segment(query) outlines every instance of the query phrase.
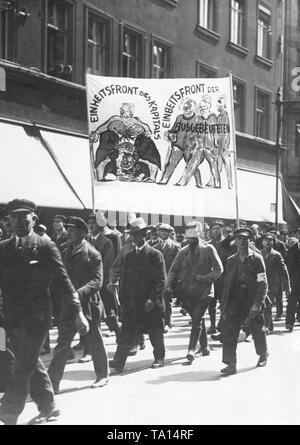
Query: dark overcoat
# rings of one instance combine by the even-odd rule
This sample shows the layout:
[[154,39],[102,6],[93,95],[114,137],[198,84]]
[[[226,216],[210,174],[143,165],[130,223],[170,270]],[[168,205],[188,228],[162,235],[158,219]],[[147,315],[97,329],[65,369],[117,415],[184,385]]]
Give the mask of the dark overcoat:
[[[166,273],[163,255],[158,251],[147,244],[146,243],[141,252],[132,251],[128,253],[125,258],[121,291],[123,308],[124,312],[123,314],[132,325],[137,326],[144,331],[157,327],[162,327],[165,308],[164,297],[163,297],[166,285]],[[154,309],[149,312],[145,312],[145,304],[148,298],[153,302]]]

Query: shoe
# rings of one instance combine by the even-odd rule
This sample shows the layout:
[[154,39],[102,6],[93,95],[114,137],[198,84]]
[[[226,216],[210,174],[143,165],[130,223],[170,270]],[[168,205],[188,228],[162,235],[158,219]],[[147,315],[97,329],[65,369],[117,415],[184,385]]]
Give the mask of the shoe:
[[276,316],[274,319],[274,321],[281,321],[282,317],[280,316]]
[[146,346],[145,342],[141,342],[139,348],[140,350],[144,350],[146,347]]
[[50,420],[52,420],[56,419],[61,415],[61,411],[60,410],[56,408],[53,408],[47,411],[42,411],[35,417],[28,422],[28,425],[38,425],[46,423]]
[[257,367],[262,367],[266,366],[267,362],[267,357],[265,355],[261,355],[259,358],[258,362],[257,363]]
[[220,341],[222,344],[221,333],[218,334],[213,334],[211,335],[211,339],[215,341]]
[[294,325],[286,325],[286,330],[289,330],[287,331],[292,332],[294,327],[292,326]]
[[180,311],[180,313],[184,316],[188,315],[187,314],[187,311],[186,310],[182,308]]
[[103,387],[107,385],[109,379],[107,378],[97,378],[93,384],[92,383],[91,388],[99,388]]
[[225,375],[232,375],[237,373],[236,365],[230,364],[225,367],[226,368],[221,369],[221,373]]
[[73,348],[72,346],[73,351],[79,351],[83,349],[83,346],[81,342],[77,343]]
[[92,356],[89,354],[87,354],[85,355],[78,360],[79,363],[86,363],[92,361]]
[[217,327],[213,325],[211,326],[207,329],[207,334],[214,334],[218,332],[216,328]]
[[209,356],[210,354],[210,350],[207,348],[201,348],[197,351],[197,355],[198,353],[199,355],[202,354],[202,356]]
[[195,359],[195,352],[193,350],[189,350],[187,355],[186,357],[188,361],[188,362],[192,363]]
[[124,365],[123,367],[117,360],[110,360],[109,363],[109,367],[116,370],[116,371],[121,373],[121,371],[122,373],[124,369]]
[[151,366],[151,368],[159,368],[164,366],[164,359],[157,359],[159,360],[155,360]]

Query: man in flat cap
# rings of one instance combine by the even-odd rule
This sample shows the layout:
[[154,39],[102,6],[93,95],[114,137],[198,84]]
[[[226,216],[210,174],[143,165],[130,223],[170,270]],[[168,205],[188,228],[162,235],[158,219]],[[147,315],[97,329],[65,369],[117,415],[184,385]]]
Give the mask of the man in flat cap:
[[295,322],[295,318],[297,311],[297,307],[300,303],[300,239],[300,227],[297,227],[295,235],[298,241],[290,247],[287,254],[287,258],[286,263],[287,265],[291,283],[291,293],[288,298],[288,302],[286,310],[286,327],[289,332],[292,332],[294,327]]
[[272,307],[276,302],[277,298],[281,299],[282,290],[286,292],[287,299],[289,298],[291,290],[289,276],[286,264],[285,263],[281,254],[273,248],[275,239],[274,235],[271,233],[267,233],[262,235],[263,248],[261,252],[265,263],[268,285],[268,297],[266,300],[266,308],[264,312],[266,332],[267,334],[273,331]]
[[[163,255],[165,263],[166,269],[167,274],[176,256],[180,249],[180,245],[176,242],[171,239],[170,237],[173,230],[173,227],[165,223],[161,223],[157,229],[159,238],[159,242],[152,247],[160,251]],[[164,333],[168,333],[168,329],[172,327],[171,317],[172,315],[172,292],[168,292],[166,291],[164,296],[166,308],[164,321],[165,325]]]
[[98,226],[103,229],[103,234],[112,242],[114,249],[114,258],[116,257],[120,250],[122,246],[122,244],[120,236],[108,227],[108,222],[104,212],[100,210],[96,210],[96,221]]
[[134,250],[129,252],[125,257],[122,281],[122,286],[120,292],[123,308],[123,320],[122,327],[117,349],[114,360],[110,362],[110,367],[115,369],[120,372],[123,370],[131,347],[141,333],[148,333],[150,341],[153,347],[154,361],[151,367],[156,368],[164,366],[165,350],[164,339],[163,335],[164,325],[163,321],[165,308],[164,299],[164,294],[166,282],[166,274],[164,260],[161,253],[146,243],[146,233],[147,227],[143,218],[137,218],[130,222],[131,235],[134,246]]
[[263,314],[268,288],[265,266],[262,256],[249,248],[250,239],[253,235],[251,228],[239,228],[234,231],[234,237],[237,248],[237,253],[228,258],[226,268],[224,288],[224,293],[221,302],[221,322],[219,323],[223,340],[223,356],[222,360],[227,366],[220,371],[225,375],[235,374],[237,371],[236,365],[237,361],[236,352],[240,329],[247,326],[253,337],[256,352],[259,357],[257,364],[258,368],[267,365],[268,354]]
[[0,284],[2,288],[4,307],[5,328],[11,341],[16,360],[14,368],[12,381],[1,400],[0,415],[0,421],[5,424],[16,424],[19,416],[24,408],[28,391],[38,407],[39,415],[32,419],[31,424],[38,424],[47,422],[50,418],[59,416],[60,413],[56,406],[52,385],[44,365],[39,356],[51,322],[51,301],[49,291],[49,287],[53,278],[60,284],[64,297],[64,301],[73,317],[75,329],[84,334],[88,329],[88,324],[83,314],[79,296],[72,284],[63,265],[59,251],[53,242],[43,239],[33,231],[36,218],[36,205],[31,201],[23,199],[16,199],[8,203],[7,210],[10,220],[13,237],[0,243]]
[[67,248],[68,236],[67,232],[65,228],[65,224],[67,220],[67,217],[63,215],[55,215],[53,221],[53,228],[54,232],[52,236],[52,241],[57,245],[62,255],[64,251]]
[[196,221],[192,221],[186,225],[185,235],[188,240],[188,245],[182,248],[178,253],[168,273],[168,289],[173,289],[177,281],[181,280],[182,307],[188,311],[192,319],[192,327],[190,335],[187,357],[187,359],[191,364],[194,360],[196,355],[195,350],[203,328],[203,318],[205,313],[214,294],[214,288],[213,284],[223,272],[223,268],[222,263],[214,247],[208,244],[204,244],[200,239],[200,227]]
[[[101,333],[101,319],[102,303],[100,295],[100,291],[103,281],[103,276],[102,259],[100,253],[89,243],[84,239],[88,233],[88,227],[86,223],[83,219],[76,217],[71,217],[66,224],[69,240],[69,245],[63,256],[63,260],[71,280],[79,296],[85,316],[89,324],[89,331],[86,335],[92,357],[96,378],[91,388],[97,388],[106,385],[108,381],[108,360]],[[54,351],[54,355],[48,370],[53,386],[55,392],[59,392],[59,385],[63,375],[71,343],[76,333],[76,329],[73,318],[69,312],[68,307],[62,305],[59,324],[57,345]]]

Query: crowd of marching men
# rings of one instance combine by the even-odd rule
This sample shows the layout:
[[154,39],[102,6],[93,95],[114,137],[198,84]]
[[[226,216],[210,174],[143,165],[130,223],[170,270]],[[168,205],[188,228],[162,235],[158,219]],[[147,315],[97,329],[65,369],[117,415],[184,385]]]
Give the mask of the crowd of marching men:
[[[186,359],[191,365],[197,354],[210,355],[207,334],[223,345],[222,361],[226,366],[220,370],[224,376],[237,373],[237,344],[242,330],[246,338],[252,336],[258,360],[257,367],[267,366],[269,353],[266,338],[274,329],[272,308],[276,308],[275,321],[282,320],[285,296],[287,303],[285,318],[286,329],[292,333],[296,319],[300,320],[300,246],[300,226],[292,233],[279,232],[272,224],[261,226],[240,221],[238,227],[226,226],[222,220],[214,220],[209,227],[193,219],[184,226],[184,233],[176,233],[173,227],[165,223],[149,227],[141,217],[132,216],[125,230],[120,233],[115,222],[109,225],[104,213],[100,211],[90,214],[87,219],[57,215],[53,219],[53,237],[48,236],[46,226],[39,224],[36,205],[32,201],[16,199],[7,204],[2,214],[2,238],[0,242],[0,284],[2,295],[1,321],[6,331],[8,348],[14,355],[11,375],[1,402],[0,423],[15,424],[24,407],[28,392],[37,404],[39,413],[30,423],[40,424],[60,415],[55,400],[67,361],[74,354],[71,345],[76,333],[80,332],[80,341],[73,349],[82,350],[81,363],[92,361],[96,376],[92,388],[104,387],[109,381],[110,369],[120,373],[124,370],[127,358],[145,347],[145,334],[150,338],[154,359],[151,368],[159,368],[165,365],[165,347],[164,336],[172,327],[172,307],[180,306],[182,315],[189,314],[191,327]],[[113,360],[109,361],[101,331],[102,321],[116,336],[116,350]],[[54,325],[58,327],[58,338],[48,370],[39,356],[44,353],[50,353],[49,329]],[[204,317],[208,310],[210,325],[207,330]]]

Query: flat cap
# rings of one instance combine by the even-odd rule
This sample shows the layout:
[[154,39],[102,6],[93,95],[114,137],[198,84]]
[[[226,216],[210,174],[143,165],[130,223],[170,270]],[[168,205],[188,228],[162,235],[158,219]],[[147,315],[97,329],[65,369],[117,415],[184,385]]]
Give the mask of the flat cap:
[[240,236],[244,236],[250,238],[251,238],[255,235],[250,227],[242,227],[240,228],[236,228],[238,229],[234,230],[234,237]]
[[7,214],[9,214],[17,212],[32,212],[36,213],[37,212],[37,208],[34,202],[31,201],[26,199],[14,199],[8,203],[6,208]]
[[211,225],[211,227],[217,226],[224,227],[225,227],[225,223],[221,220],[217,219],[213,221]]
[[66,226],[67,227],[73,227],[78,229],[86,233],[88,233],[89,230],[87,225],[85,221],[81,218],[77,217],[72,217],[67,221]]
[[267,232],[269,233],[266,233],[262,235],[262,239],[272,239],[273,241],[275,240],[275,236],[271,233]]
[[53,219],[53,221],[57,220],[58,221],[62,221],[60,222],[66,223],[67,219],[68,218],[64,215],[55,215]]
[[96,221],[96,213],[92,212],[88,215],[87,219],[87,223],[89,220],[93,220]]

